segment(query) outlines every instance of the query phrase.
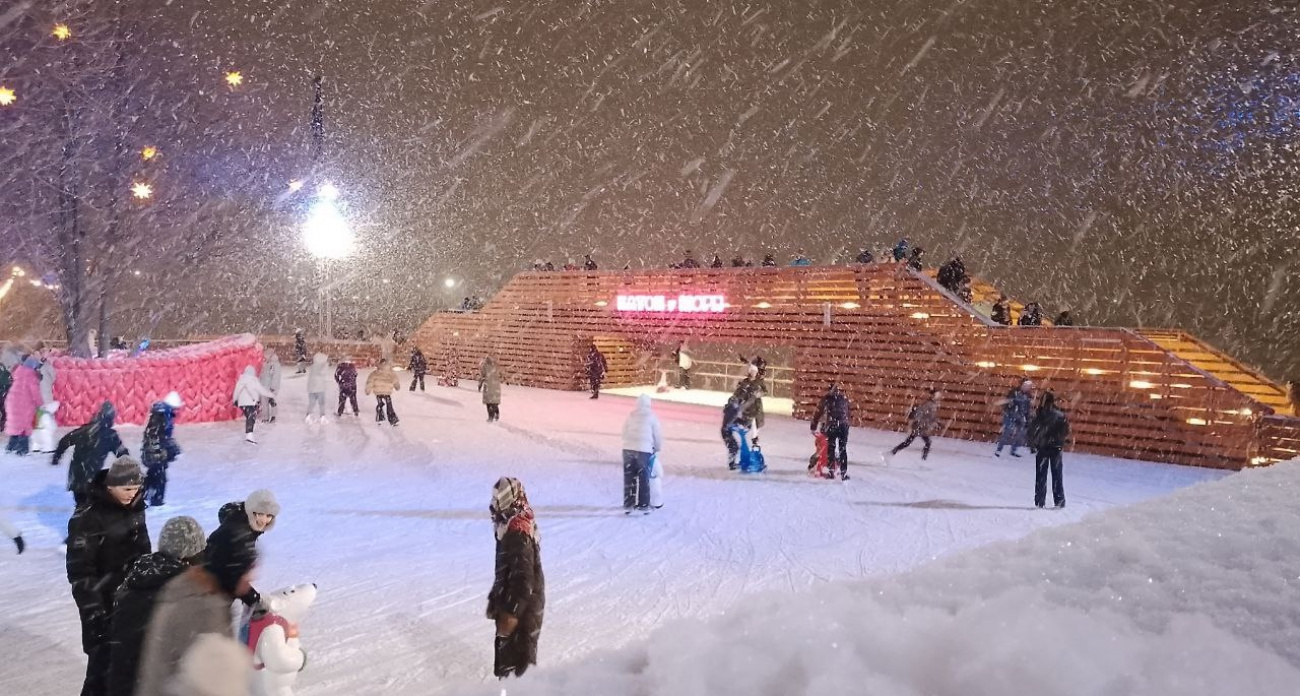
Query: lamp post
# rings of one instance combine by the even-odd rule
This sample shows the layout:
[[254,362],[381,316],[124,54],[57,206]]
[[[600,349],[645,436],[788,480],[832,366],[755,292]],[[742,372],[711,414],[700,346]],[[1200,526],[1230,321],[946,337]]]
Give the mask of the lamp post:
[[353,231],[341,212],[336,201],[337,191],[333,186],[326,184],[321,186],[303,227],[303,239],[309,253],[320,261],[322,281],[320,290],[321,298],[321,309],[320,327],[322,338],[332,337],[332,306],[333,286],[329,277],[330,262],[346,258],[351,255],[354,245]]

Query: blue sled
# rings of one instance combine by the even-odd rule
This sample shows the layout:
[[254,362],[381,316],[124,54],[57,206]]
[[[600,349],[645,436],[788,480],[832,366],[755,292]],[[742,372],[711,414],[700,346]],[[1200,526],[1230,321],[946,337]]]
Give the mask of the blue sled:
[[751,448],[747,436],[747,429],[738,425],[732,425],[733,437],[737,437],[739,441],[739,471],[746,474],[761,473],[766,470],[765,460],[760,448],[756,446]]

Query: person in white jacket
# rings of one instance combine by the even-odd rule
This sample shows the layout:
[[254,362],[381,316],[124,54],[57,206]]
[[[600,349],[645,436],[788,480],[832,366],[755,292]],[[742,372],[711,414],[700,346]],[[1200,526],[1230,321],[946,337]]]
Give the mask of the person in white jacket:
[[270,399],[270,404],[274,405],[275,393],[264,387],[257,375],[254,366],[248,365],[238,380],[233,391],[233,400],[243,413],[245,421],[246,442],[255,444],[254,431],[259,400],[264,397]]
[[[323,423],[328,422],[326,415],[326,397],[332,382],[332,376],[327,356],[323,353],[316,353],[313,358],[313,362],[307,371],[308,377],[307,387],[308,395],[308,413],[306,417],[306,423],[318,422]],[[317,415],[313,416],[314,410]]]
[[624,492],[623,504],[625,514],[631,514],[634,509],[642,514],[649,514],[651,508],[650,491],[651,458],[661,450],[663,442],[660,423],[652,409],[650,395],[642,394],[638,399],[636,407],[625,421],[622,434],[623,448]]
[[[273,393],[278,392],[281,385],[282,367],[278,355],[273,349],[267,352],[260,379],[262,386]],[[264,396],[261,400],[261,409],[262,419],[264,423],[276,422],[276,405],[273,398]]]

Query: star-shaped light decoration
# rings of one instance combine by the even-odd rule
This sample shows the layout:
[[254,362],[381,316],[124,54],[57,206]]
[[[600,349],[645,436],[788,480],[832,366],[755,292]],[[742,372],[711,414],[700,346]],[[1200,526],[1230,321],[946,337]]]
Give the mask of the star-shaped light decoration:
[[153,146],[147,146],[141,150],[141,158],[147,161],[154,159],[158,154],[157,148]]
[[137,182],[132,187],[132,192],[135,198],[142,200],[150,199],[153,194],[153,187],[147,183]]
[[226,73],[225,78],[226,83],[232,88],[239,87],[243,81],[242,73],[237,71],[231,71]]
[[304,185],[301,180],[291,180],[289,183],[289,188],[291,192],[296,192],[302,189]]
[[13,104],[16,100],[16,95],[13,89],[6,87],[0,86],[0,106],[8,106]]
[[61,41],[65,41],[71,38],[72,33],[68,25],[63,23],[60,23],[55,25],[51,33],[53,37]]

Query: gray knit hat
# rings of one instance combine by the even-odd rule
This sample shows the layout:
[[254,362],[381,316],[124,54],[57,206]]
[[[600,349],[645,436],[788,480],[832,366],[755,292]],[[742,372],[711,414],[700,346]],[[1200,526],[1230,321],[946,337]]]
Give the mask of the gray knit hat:
[[168,520],[163,527],[159,539],[159,550],[179,560],[185,560],[198,556],[203,553],[206,547],[206,536],[199,522],[191,516],[179,516]]
[[143,472],[140,463],[129,456],[121,456],[114,461],[106,474],[105,486],[112,487],[141,486],[143,479]]

